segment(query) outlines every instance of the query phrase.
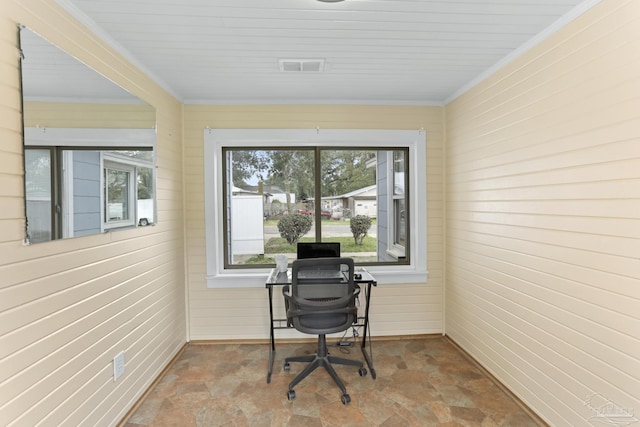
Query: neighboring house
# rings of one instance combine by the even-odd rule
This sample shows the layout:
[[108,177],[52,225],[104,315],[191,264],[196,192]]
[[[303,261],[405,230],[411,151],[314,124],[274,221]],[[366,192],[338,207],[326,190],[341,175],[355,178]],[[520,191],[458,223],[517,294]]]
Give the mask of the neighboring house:
[[[286,196],[286,192],[281,187],[273,185],[262,185],[262,194],[264,195],[264,199],[265,203],[271,203],[276,200],[280,202],[285,204],[287,203]],[[260,192],[260,186],[256,185],[248,185],[244,186],[244,190],[253,192],[258,193]],[[290,203],[295,203],[296,201],[295,193],[289,193],[290,199]]]
[[341,195],[322,198],[323,209],[332,211],[341,210],[349,210],[353,216],[358,215],[363,215],[374,218],[377,218],[377,212],[378,186],[374,184],[370,186],[364,187]]
[[[256,193],[262,192],[263,202],[264,214],[268,216],[277,215],[281,214],[283,210],[286,210],[287,202],[287,193],[281,187],[273,185],[263,185],[261,190],[259,185],[252,186],[248,185],[244,187],[244,191],[250,191]],[[295,193],[289,193],[289,202],[293,207],[296,202],[296,198]]]
[[378,185],[370,185],[372,186],[365,187],[340,196],[342,200],[343,208],[348,208],[354,215],[364,215],[369,217],[376,218],[377,214]]

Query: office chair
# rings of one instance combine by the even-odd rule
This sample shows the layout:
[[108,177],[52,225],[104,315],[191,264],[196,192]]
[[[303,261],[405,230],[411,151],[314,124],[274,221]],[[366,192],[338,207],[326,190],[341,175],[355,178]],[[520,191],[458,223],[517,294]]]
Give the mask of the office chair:
[[289,400],[295,399],[294,387],[318,367],[323,366],[342,391],[341,402],[346,405],[351,401],[344,385],[331,364],[351,365],[359,367],[359,375],[364,376],[367,372],[362,362],[330,355],[327,348],[326,334],[348,330],[357,319],[356,298],[361,290],[354,284],[354,264],[352,258],[312,258],[295,260],[292,265],[292,285],[283,287],[288,324],[303,333],[318,335],[317,354],[289,357],[284,361],[284,371],[290,371],[290,362],[310,362],[290,383],[287,396]]

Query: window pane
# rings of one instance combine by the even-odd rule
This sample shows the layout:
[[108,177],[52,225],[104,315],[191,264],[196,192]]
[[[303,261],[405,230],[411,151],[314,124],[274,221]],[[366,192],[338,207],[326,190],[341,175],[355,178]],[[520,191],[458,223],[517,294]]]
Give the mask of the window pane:
[[29,240],[33,243],[51,240],[52,236],[52,216],[51,155],[51,151],[47,149],[25,149],[25,180],[26,200],[27,222],[27,232]]
[[406,247],[406,214],[405,199],[395,199],[394,202],[395,224],[395,233],[394,244],[399,246]]
[[393,182],[394,196],[401,196],[405,194],[404,188],[405,182],[405,152],[401,150],[395,150],[393,156],[394,160],[393,169],[394,173],[393,177],[394,181]]
[[225,266],[244,265],[274,265],[274,254],[287,254],[291,260],[295,259],[297,241],[340,242],[342,254],[353,258],[357,263],[408,263],[404,249],[407,237],[407,223],[404,194],[406,185],[405,166],[407,149],[327,148],[319,147],[310,149],[271,149],[223,148],[225,201]]
[[377,151],[371,150],[345,149],[321,149],[321,196],[323,213],[322,232],[322,241],[339,242],[341,246],[341,253],[353,257],[356,262],[373,262],[378,261],[377,252],[378,247],[376,222],[378,214],[377,210],[378,188],[376,180]]
[[407,244],[406,240],[407,234],[407,216],[405,197],[405,167],[406,163],[405,159],[406,155],[405,151],[396,150],[393,155],[394,161],[393,167],[394,217],[394,234],[393,243],[397,251],[399,251],[398,255],[403,255],[402,253],[405,249]]
[[137,221],[139,225],[147,225],[153,223],[155,217],[154,213],[155,207],[154,203],[153,168],[139,167],[136,169],[137,177]]
[[[123,168],[129,168],[136,178],[135,183],[130,183],[131,186],[136,185],[130,189],[135,195],[135,206],[136,212],[135,223],[140,226],[149,225],[155,221],[154,184],[153,166],[153,151],[147,150],[120,150],[118,151],[109,151],[104,153],[111,165],[116,164]],[[133,220],[133,210],[129,208],[128,219]],[[130,203],[134,203],[132,199]]]
[[314,208],[313,197],[314,193],[313,150],[305,149],[223,149],[226,229],[225,235],[226,265],[274,264],[274,254],[287,254],[291,257],[295,257],[295,243],[299,240],[315,241],[313,213]]
[[130,181],[130,172],[126,171],[110,169],[105,169],[106,194],[105,198],[107,206],[105,210],[106,214],[106,222],[129,220],[129,203]]

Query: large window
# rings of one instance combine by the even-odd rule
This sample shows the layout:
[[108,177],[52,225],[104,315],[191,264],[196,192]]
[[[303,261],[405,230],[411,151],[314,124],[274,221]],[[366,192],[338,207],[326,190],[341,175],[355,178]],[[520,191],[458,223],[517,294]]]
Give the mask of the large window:
[[[361,265],[409,263],[406,249],[407,215],[403,208],[401,216],[393,212],[397,204],[405,205],[405,192],[397,190],[408,187],[405,174],[387,166],[395,165],[394,160],[407,158],[408,148],[356,147],[333,147],[317,146],[312,148],[273,147],[269,149],[245,147],[223,147],[223,187],[224,191],[223,210],[227,215],[224,232],[225,268],[258,268],[274,264],[274,254],[285,254],[291,259],[295,258],[297,242],[340,242],[341,250]],[[395,186],[391,193],[387,187],[389,181]],[[393,230],[395,234],[388,236],[385,230]]]
[[[381,277],[388,275],[400,283],[426,282],[426,227],[424,215],[417,215],[415,209],[426,206],[424,165],[417,167],[418,161],[424,162],[424,134],[415,131],[206,130],[205,135],[205,190],[207,206],[207,277],[209,286],[264,285],[259,278],[274,265],[274,254],[286,254],[291,260],[295,259],[296,243],[308,241],[340,242],[342,252]],[[422,177],[413,172],[422,169]]]
[[[25,181],[27,232],[27,240],[31,243],[96,234],[111,230],[151,224],[155,219],[154,156],[151,139],[154,135],[145,131],[130,130],[128,135],[140,133],[127,144],[127,137],[111,142],[112,145],[122,145],[122,149],[109,149],[100,138],[95,138],[96,130],[64,129],[49,129],[45,132],[37,129],[29,129],[31,143],[25,146]],[[149,145],[133,146],[133,142],[141,143],[146,138],[150,140]]]

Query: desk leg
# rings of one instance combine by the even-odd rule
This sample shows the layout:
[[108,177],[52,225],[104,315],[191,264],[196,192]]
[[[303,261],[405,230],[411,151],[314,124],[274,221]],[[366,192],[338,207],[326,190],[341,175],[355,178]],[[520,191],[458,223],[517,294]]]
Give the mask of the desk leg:
[[268,285],[269,310],[270,318],[270,338],[269,361],[267,379],[267,383],[270,383],[273,366],[275,355],[275,342],[274,331],[273,308],[272,302],[273,292],[273,288]]
[[362,342],[361,346],[361,350],[366,361],[372,378],[376,380],[376,374],[375,370],[373,366],[373,362],[371,358],[366,349],[368,327],[369,311],[372,282],[367,283],[366,302],[365,309],[364,328]]

